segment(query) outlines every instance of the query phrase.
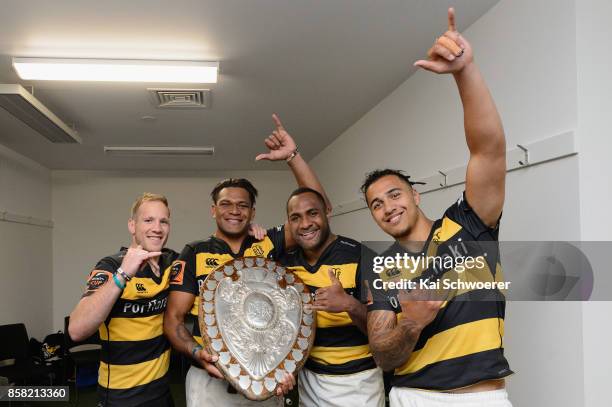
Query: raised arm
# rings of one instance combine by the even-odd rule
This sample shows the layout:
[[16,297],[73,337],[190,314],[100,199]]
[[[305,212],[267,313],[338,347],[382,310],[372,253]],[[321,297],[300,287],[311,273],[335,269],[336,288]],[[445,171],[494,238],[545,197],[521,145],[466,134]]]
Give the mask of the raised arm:
[[428,52],[429,60],[418,60],[414,65],[439,74],[452,73],[458,88],[464,111],[464,126],[466,139],[470,154],[466,176],[466,197],[468,202],[484,223],[491,227],[495,226],[501,214],[505,196],[506,152],[505,137],[501,120],[492,97],[482,76],[474,61],[471,44],[456,30],[454,9],[450,8],[448,12],[448,29],[436,42]]
[[307,187],[315,190],[321,193],[325,199],[328,211],[331,211],[331,204],[321,184],[313,170],[309,165],[302,157],[298,150],[295,142],[285,128],[277,115],[273,113],[272,117],[275,127],[271,135],[266,138],[264,142],[270,151],[267,153],[259,154],[255,160],[268,160],[273,161],[288,160],[288,164],[295,178],[296,182],[299,187]]
[[[298,150],[296,143],[284,127],[278,116],[274,113],[272,117],[275,127],[272,133],[263,141],[270,152],[259,154],[256,158],[257,161],[262,160],[276,161],[285,160],[292,172],[299,187],[308,187],[321,193],[325,200],[328,213],[332,210],[331,202],[327,196],[323,187],[313,170],[309,165],[302,157]],[[295,244],[287,226],[285,228],[285,242],[287,247],[295,246]]]
[[[117,299],[121,296],[122,290],[113,280],[113,273],[107,270],[94,270],[90,275],[86,292],[70,315],[68,333],[73,341],[78,342],[83,340],[94,334],[109,315]],[[128,249],[120,267],[126,275],[130,277],[134,276],[142,264],[150,259],[160,256],[162,252],[148,252],[139,246]],[[115,276],[125,288],[126,280],[119,273]]]

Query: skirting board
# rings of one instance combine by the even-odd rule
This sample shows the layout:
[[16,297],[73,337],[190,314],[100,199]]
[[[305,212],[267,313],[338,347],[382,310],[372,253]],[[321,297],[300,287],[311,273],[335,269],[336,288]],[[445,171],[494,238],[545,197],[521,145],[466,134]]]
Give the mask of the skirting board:
[[[554,136],[523,145],[507,150],[506,159],[507,172],[523,169],[535,165],[540,164],[578,154],[575,139],[574,131],[569,131]],[[450,169],[445,169],[441,168],[438,172],[424,178],[414,180],[424,182],[427,185],[419,185],[418,190],[421,195],[457,185],[465,183],[465,176],[467,168],[467,164],[462,166]],[[367,207],[363,199],[357,199],[353,201],[335,206],[332,212],[331,217],[338,216],[363,209]]]

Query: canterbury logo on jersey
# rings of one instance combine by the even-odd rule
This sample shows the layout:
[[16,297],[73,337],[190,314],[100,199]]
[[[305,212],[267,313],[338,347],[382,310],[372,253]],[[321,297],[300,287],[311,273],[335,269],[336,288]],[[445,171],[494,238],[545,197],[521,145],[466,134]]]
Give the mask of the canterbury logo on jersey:
[[135,286],[138,292],[142,293],[147,291],[145,285],[141,283],[136,283]]
[[219,265],[219,260],[215,258],[207,258],[205,262],[205,263],[207,266],[216,267]]
[[218,267],[222,264],[234,258],[228,254],[221,254],[201,253],[196,254],[196,276],[206,275]]

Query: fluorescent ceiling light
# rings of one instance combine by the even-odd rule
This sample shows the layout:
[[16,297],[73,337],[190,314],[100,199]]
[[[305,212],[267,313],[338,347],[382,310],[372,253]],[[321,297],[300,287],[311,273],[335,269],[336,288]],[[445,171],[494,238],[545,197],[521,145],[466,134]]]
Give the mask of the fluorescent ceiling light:
[[188,146],[181,147],[173,146],[104,146],[104,152],[107,154],[123,156],[210,156],[214,155],[214,146],[202,146],[204,147]]
[[14,57],[13,62],[14,69],[22,80],[96,81],[127,82],[157,82],[180,83],[217,83],[219,62],[185,61],[157,61],[135,60],[83,59],[25,58]]
[[67,125],[22,86],[18,84],[0,84],[0,106],[6,110],[18,119],[49,140],[54,143],[81,143],[82,141],[77,132]]

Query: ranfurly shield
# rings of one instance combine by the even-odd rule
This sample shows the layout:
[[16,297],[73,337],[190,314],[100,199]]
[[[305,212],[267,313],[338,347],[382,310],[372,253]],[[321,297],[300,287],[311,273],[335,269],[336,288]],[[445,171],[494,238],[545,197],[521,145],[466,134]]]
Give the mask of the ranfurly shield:
[[233,386],[246,397],[253,400],[264,400],[274,395],[277,386],[285,372],[295,375],[307,359],[314,340],[315,330],[314,311],[304,308],[313,301],[308,287],[295,275],[271,260],[257,257],[246,257],[233,260],[221,265],[209,274],[200,290],[199,324],[205,346],[210,353],[219,357],[216,366]]

